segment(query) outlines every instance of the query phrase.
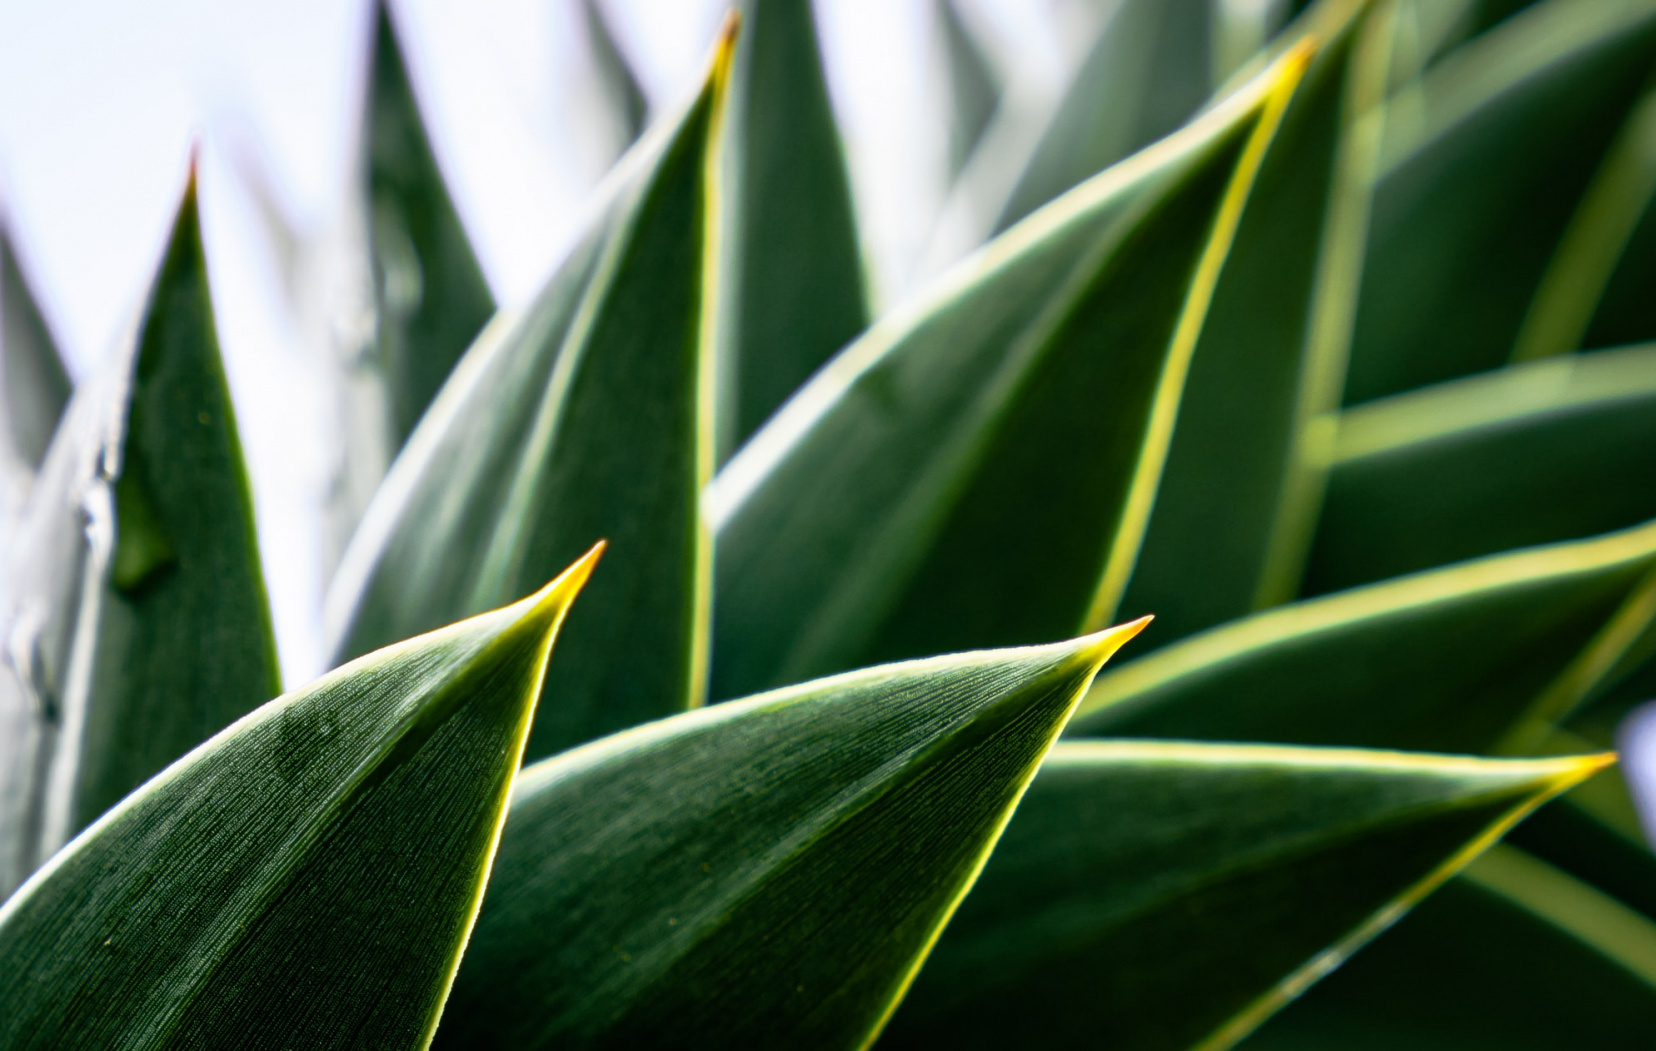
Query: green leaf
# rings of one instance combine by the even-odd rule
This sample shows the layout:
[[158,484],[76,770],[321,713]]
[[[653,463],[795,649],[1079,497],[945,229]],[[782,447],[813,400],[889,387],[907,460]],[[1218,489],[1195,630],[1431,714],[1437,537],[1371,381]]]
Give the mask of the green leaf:
[[421,117],[406,64],[385,1],[375,4],[375,33],[365,134],[370,199],[370,230],[373,256],[378,354],[389,398],[392,450],[405,441],[467,347],[494,311],[493,299],[448,192]]
[[642,90],[630,66],[615,40],[607,19],[596,0],[582,0],[580,7],[600,88],[605,94],[616,125],[619,153],[638,139],[646,125],[647,103]]
[[1074,734],[1277,742],[1478,753],[1524,737],[1562,717],[1621,662],[1640,652],[1652,617],[1650,572],[1656,565],[1656,522],[1605,537],[1500,555],[1278,608],[1197,635],[1100,677],[1071,726]]
[[1121,1050],[1229,1046],[1380,932],[1543,801],[1604,766],[1606,759],[1485,760],[1332,750],[1114,741],[1058,745],[1047,759],[975,888],[947,928],[881,1042],[881,1047],[1015,1047],[1037,1034],[1043,1042],[1074,1040]]
[[1163,476],[1121,609],[1156,612],[1145,642],[1153,647],[1247,613],[1263,602],[1288,552],[1278,551],[1277,534],[1295,532],[1308,479],[1298,468],[1307,421],[1336,406],[1364,225],[1375,137],[1360,119],[1382,93],[1394,29],[1390,8],[1364,19],[1365,4],[1325,5],[1301,27],[1305,38],[1323,41],[1267,150],[1195,347]]
[[1449,382],[1365,404],[1340,416],[1328,489],[1304,583],[1305,594],[1319,594],[1518,547],[1586,537],[1656,518],[1656,495],[1646,483],[1656,469],[1656,349],[1655,345],[1553,358]]
[[329,596],[329,632],[341,657],[357,655],[522,596],[601,536],[615,552],[568,629],[568,643],[549,680],[558,703],[540,712],[527,752],[534,759],[602,734],[698,705],[705,689],[710,551],[697,507],[712,461],[709,252],[711,155],[718,138],[731,41],[726,37],[705,87],[678,119],[659,128],[634,149],[606,207],[526,312],[497,318],[474,345],[390,472],[345,555]]
[[732,76],[725,188],[730,204],[725,243],[731,282],[724,291],[727,331],[721,335],[726,406],[721,403],[721,458],[747,438],[829,357],[868,325],[868,306],[848,173],[830,103],[810,4],[793,0],[747,0],[742,6],[744,29]]
[[564,613],[598,557],[596,548],[546,588],[520,603],[366,657],[252,713],[181,760],[87,830],[0,909],[0,1003],[0,1048],[420,1048],[429,1043],[482,895],[552,642]]
[[192,178],[136,333],[96,380],[78,390],[50,450],[11,550],[3,621],[5,668],[0,673],[0,707],[23,732],[0,741],[0,766],[9,773],[0,802],[0,853],[10,870],[0,875],[0,889],[9,889],[75,832],[180,755],[280,690],[279,673],[253,523],[252,502],[220,356]]
[[1573,212],[1605,152],[1643,88],[1656,52],[1656,4],[1646,0],[1547,0],[1505,21],[1444,59],[1387,106],[1386,164],[1378,185],[1345,397],[1349,405],[1501,364],[1511,355],[1526,311]]
[[1004,206],[994,230],[1004,230],[1089,177],[1173,131],[1194,113],[1212,91],[1211,0],[1124,0],[1110,10],[1107,21],[1071,83]]
[[1404,1047],[1426,1051],[1616,1049],[1640,1046],[1656,1027],[1656,923],[1512,847],[1498,845],[1401,923],[1240,1046],[1247,1051],[1304,1051],[1331,1048],[1353,1051],[1388,1051]]
[[4,399],[0,406],[0,417],[5,421],[3,439],[10,447],[11,454],[26,470],[38,469],[69,397],[71,384],[61,362],[57,348],[19,264],[10,235],[0,227],[0,389]]
[[566,1046],[861,1047],[871,1043],[979,870],[1051,742],[1100,664],[1143,625],[1138,622],[1075,641],[1021,650],[976,653],[869,669],[675,717],[540,763],[521,774],[496,869],[436,1046],[529,1049]]
[[1190,356],[1252,177],[1304,63],[1300,54],[1278,65],[1185,131],[1090,182],[967,260],[920,305],[884,319],[827,366],[718,476],[708,496],[719,549],[713,695],[721,698],[880,660],[1061,637],[1107,622],[1126,581],[1154,495]]
[[954,0],[934,0],[948,78],[950,104],[949,143],[949,169],[951,176],[958,175],[981,140],[999,104],[1001,89],[998,75],[963,20]]

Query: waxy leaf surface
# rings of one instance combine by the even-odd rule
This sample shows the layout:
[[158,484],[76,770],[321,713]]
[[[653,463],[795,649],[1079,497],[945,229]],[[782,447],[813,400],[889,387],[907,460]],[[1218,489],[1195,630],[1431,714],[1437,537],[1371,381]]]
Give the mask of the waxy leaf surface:
[[1223,1046],[1243,1035],[1412,906],[1537,804],[1603,766],[1604,759],[1484,760],[1341,750],[1115,741],[1059,744],[1049,756],[979,880],[942,936],[883,1038],[880,1047],[1012,1047],[1030,1039],[1093,1042],[1125,1051]]
[[713,696],[722,698],[875,661],[984,646],[1039,642],[1108,622],[1132,564],[1161,467],[1189,355],[1255,169],[1302,65],[1290,60],[1276,66],[1196,124],[1074,191],[967,260],[926,300],[879,323],[826,366],[720,473],[708,495],[718,546]]
[[281,690],[253,520],[252,501],[220,357],[193,183],[184,198],[137,330],[97,378],[77,391],[48,455],[8,557],[8,593],[0,621],[8,643],[0,673],[0,766],[5,783],[0,801],[0,890],[8,890],[72,834],[174,759]]
[[707,329],[710,180],[730,47],[726,40],[707,85],[676,121],[658,128],[631,152],[603,211],[533,303],[523,313],[497,318],[474,345],[388,476],[348,551],[329,597],[330,630],[340,656],[355,655],[522,596],[602,536],[613,552],[572,622],[548,688],[562,699],[539,714],[528,752],[531,758],[700,703],[705,678],[709,547],[698,513],[699,492],[711,473],[711,359]]
[[19,466],[31,471],[40,467],[53,432],[68,401],[71,386],[54,341],[22,271],[10,235],[0,227],[0,398],[0,415],[5,431],[0,440],[6,442]]
[[1327,492],[1304,583],[1305,594],[1319,594],[1518,547],[1588,537],[1656,518],[1656,490],[1647,481],[1656,475],[1656,345],[1551,358],[1413,391],[1348,410],[1341,416]]
[[496,869],[436,1046],[506,1048],[678,1046],[840,1048],[865,1046],[873,1039],[971,882],[1075,702],[1101,663],[1143,625],[1136,623],[1071,642],[1019,650],[982,652],[868,669],[662,720],[529,767],[521,776]]
[[0,1048],[421,1048],[430,1040],[482,894],[554,634],[596,558],[596,550],[542,591],[518,604],[368,656],[252,713],[169,768],[76,839],[0,910],[0,1003]]

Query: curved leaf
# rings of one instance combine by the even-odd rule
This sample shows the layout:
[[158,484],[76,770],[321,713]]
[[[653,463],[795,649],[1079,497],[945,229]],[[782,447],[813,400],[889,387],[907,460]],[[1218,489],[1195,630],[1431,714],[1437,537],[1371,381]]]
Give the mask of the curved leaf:
[[947,928],[879,1046],[1012,1048],[1030,1040],[1075,1040],[1122,1050],[1229,1046],[1379,933],[1541,802],[1602,767],[1606,759],[1485,760],[1332,750],[1114,741],[1056,746],[972,892]]
[[950,103],[949,146],[949,168],[951,175],[958,175],[981,140],[995,114],[1001,94],[1000,78],[963,19],[954,0],[934,0],[948,78]]
[[1387,107],[1387,168],[1378,184],[1344,402],[1352,404],[1501,364],[1508,359],[1532,296],[1582,193],[1647,79],[1656,49],[1656,4],[1646,0],[1547,0],[1507,20],[1446,58]]
[[71,385],[53,339],[21,269],[9,232],[0,226],[0,392],[5,400],[0,405],[0,419],[4,419],[4,440],[21,466],[29,470],[38,469],[69,397]]
[[1303,39],[1321,44],[1263,160],[1199,336],[1149,523],[1121,608],[1156,613],[1145,642],[1153,647],[1254,610],[1284,559],[1276,534],[1292,530],[1306,480],[1297,468],[1306,421],[1336,406],[1357,269],[1375,137],[1362,118],[1383,90],[1394,28],[1389,7],[1365,19],[1366,4],[1327,4],[1303,24]]
[[406,63],[398,44],[385,0],[375,2],[375,28],[365,133],[375,291],[378,353],[389,395],[393,450],[405,441],[469,344],[494,310],[494,301],[444,181],[421,117]]
[[526,1049],[571,1046],[850,1047],[870,1044],[974,878],[1059,729],[1100,664],[1143,626],[1136,623],[1070,642],[1021,650],[976,653],[865,670],[663,720],[533,766],[521,776],[497,867],[436,1046]]
[[726,177],[731,205],[725,241],[733,281],[726,291],[728,315],[721,351],[734,388],[719,439],[727,451],[747,439],[805,380],[868,324],[865,284],[847,168],[830,104],[810,4],[792,0],[747,0],[742,6],[744,26],[732,76]]
[[0,909],[0,1003],[0,1048],[238,1048],[421,1047],[429,1042],[482,895],[553,638],[598,555],[597,548],[530,599],[362,659],[255,711],[184,758],[89,828]]
[[1524,1051],[1563,1048],[1608,1051],[1641,1045],[1656,1026],[1656,924],[1511,846],[1492,850],[1399,925],[1241,1045],[1247,1051],[1306,1051],[1333,1047],[1361,1051],[1406,1047],[1426,1051]]
[[541,712],[527,752],[532,759],[617,729],[697,705],[705,688],[709,551],[698,513],[698,494],[711,473],[709,310],[709,180],[731,47],[727,37],[705,87],[679,119],[646,138],[630,156],[606,209],[525,313],[498,318],[473,347],[389,474],[345,556],[329,597],[330,634],[341,656],[356,655],[521,596],[601,534],[616,554],[568,629],[568,644],[549,681],[560,702]]
[[832,362],[719,474],[708,497],[719,542],[713,696],[723,697],[883,659],[1061,637],[1110,617],[1132,564],[1159,476],[1191,352],[1254,172],[1306,57],[1298,51],[1190,128],[1092,181],[966,261],[927,302],[878,324]]
[[[1655,523],[1596,539],[1501,555],[1283,607],[1199,634],[1100,677],[1071,725],[1074,734],[1328,744],[1466,753],[1486,752],[1536,719],[1560,717],[1575,700],[1646,631],[1648,617],[1633,624],[1633,638],[1616,638],[1619,648],[1601,642],[1601,628],[1622,615],[1624,602],[1649,593],[1647,578],[1656,563]],[[1608,649],[1585,675],[1577,660],[1591,645]]]
[[1366,404],[1341,415],[1325,503],[1305,577],[1304,593],[1319,594],[1513,548],[1591,536],[1656,518],[1656,494],[1646,482],[1656,471],[1656,345],[1555,358],[1453,381]]
[[638,139],[646,127],[647,101],[635,75],[615,39],[605,15],[596,0],[581,0],[580,9],[600,90],[604,93],[615,128],[616,157]]
[[279,673],[254,528],[251,497],[220,357],[192,178],[138,328],[96,382],[82,385],[56,435],[8,559],[8,593],[0,630],[7,641],[0,677],[0,705],[26,732],[0,741],[6,778],[0,832],[11,871],[0,875],[0,889],[8,889],[75,832],[174,759],[280,690]]

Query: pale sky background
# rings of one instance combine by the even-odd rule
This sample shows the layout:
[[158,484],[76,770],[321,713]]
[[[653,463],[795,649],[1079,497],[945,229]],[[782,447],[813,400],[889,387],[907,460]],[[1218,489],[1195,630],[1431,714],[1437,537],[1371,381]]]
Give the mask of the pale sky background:
[[[370,6],[356,0],[0,0],[0,207],[73,375],[92,368],[141,301],[177,200],[191,143],[201,143],[204,226],[228,371],[254,487],[260,535],[285,677],[294,686],[323,670],[320,610],[323,588],[320,513],[337,423],[314,345],[279,280],[271,228],[247,182],[256,178],[301,237],[323,238],[344,202],[360,112]],[[576,116],[594,88],[574,0],[394,0],[392,6],[439,159],[497,298],[506,305],[528,300],[560,260],[599,172]],[[880,306],[902,297],[928,270],[926,250],[947,190],[945,95],[934,0],[815,0],[833,101],[844,132],[869,267]],[[1019,105],[1036,111],[1055,100],[1114,0],[961,0],[959,8]],[[654,108],[668,107],[696,85],[724,5],[720,0],[602,0],[606,13]],[[1646,718],[1624,735],[1625,760],[1640,771],[1656,770],[1656,720]]]

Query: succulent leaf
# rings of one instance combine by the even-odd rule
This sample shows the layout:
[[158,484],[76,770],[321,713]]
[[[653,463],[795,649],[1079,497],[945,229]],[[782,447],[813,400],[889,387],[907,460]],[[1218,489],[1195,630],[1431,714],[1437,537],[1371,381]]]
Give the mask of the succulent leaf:
[[520,603],[370,655],[246,716],[155,778],[82,834],[0,909],[0,1003],[0,1048],[418,1048],[428,1045],[482,895],[553,638],[598,555],[597,548],[541,591]]
[[8,731],[1,738],[0,890],[8,890],[75,832],[175,758],[280,691],[279,673],[253,520],[251,496],[220,356],[192,178],[138,327],[97,381],[78,390],[54,439],[8,559],[0,712]]
[[540,711],[527,753],[533,759],[624,727],[696,706],[705,690],[710,552],[697,504],[712,461],[710,319],[711,175],[722,112],[731,41],[726,38],[705,87],[681,116],[635,146],[607,207],[528,309],[497,318],[475,344],[387,477],[344,559],[329,596],[330,633],[341,657],[353,656],[520,597],[598,536],[607,537],[613,556],[567,630],[565,651],[550,673],[550,690],[560,701]]
[[19,264],[10,233],[0,227],[0,397],[0,420],[4,421],[4,433],[0,438],[10,446],[10,454],[24,470],[38,470],[69,397],[71,384],[60,359],[59,352]]
[[967,261],[928,300],[877,325],[830,363],[719,475],[708,497],[719,549],[713,695],[721,698],[877,660],[1050,639],[1108,621],[1126,581],[1154,496],[1189,359],[1255,170],[1304,64],[1298,51],[1186,130],[1077,189]]
[[978,871],[1075,702],[1102,662],[1143,626],[1137,622],[1070,642],[1026,649],[975,653],[868,669],[674,717],[542,762],[522,774],[493,880],[437,1043],[439,1047],[496,1048],[686,1046],[844,1048],[870,1044]]
[[1036,1030],[1044,1041],[1078,1039],[1125,1050],[1227,1047],[1379,933],[1540,803],[1604,766],[1605,757],[1540,760],[1485,760],[1342,750],[1128,741],[1060,743],[1049,756],[976,886],[942,936],[881,1042],[881,1047],[1010,1047]]

